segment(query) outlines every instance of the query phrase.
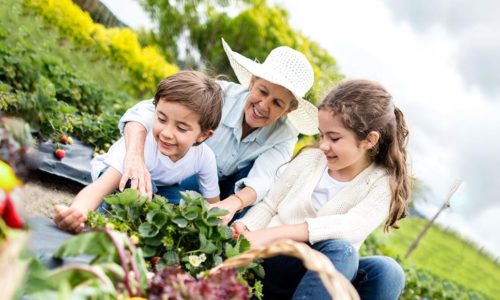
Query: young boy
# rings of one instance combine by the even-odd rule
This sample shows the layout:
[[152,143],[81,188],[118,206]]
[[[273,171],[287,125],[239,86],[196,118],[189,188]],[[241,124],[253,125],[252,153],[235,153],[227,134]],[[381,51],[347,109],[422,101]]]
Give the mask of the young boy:
[[[151,131],[146,138],[144,157],[145,166],[150,173],[153,185],[168,193],[169,187],[175,187],[181,180],[197,174],[201,194],[212,203],[219,201],[219,189],[215,156],[211,149],[203,142],[213,134],[221,119],[223,95],[220,85],[203,73],[194,71],[182,71],[160,81],[154,98],[155,114]],[[125,153],[125,142],[122,138],[112,145],[105,157],[93,159],[92,165],[94,182],[83,189],[78,193],[70,207],[58,204],[55,208],[56,213],[54,219],[58,227],[66,231],[78,233],[83,229],[87,213],[97,208],[104,197],[117,189],[122,176]],[[99,178],[95,175],[103,172]],[[131,182],[138,179],[130,178]]]

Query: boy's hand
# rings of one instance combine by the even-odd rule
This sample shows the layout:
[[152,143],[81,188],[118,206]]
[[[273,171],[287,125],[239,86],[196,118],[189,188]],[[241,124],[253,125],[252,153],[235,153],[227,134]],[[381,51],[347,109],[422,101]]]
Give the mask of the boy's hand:
[[119,186],[119,190],[122,191],[124,190],[127,182],[130,178],[130,188],[139,190],[142,195],[147,195],[151,200],[152,196],[152,191],[151,176],[145,165],[143,157],[127,152],[124,161],[124,167],[122,176],[120,180]]
[[55,212],[54,221],[59,228],[65,231],[74,233],[78,233],[82,231],[84,227],[84,223],[87,219],[86,215],[85,215],[77,209],[73,207],[69,207],[65,205],[55,205]]

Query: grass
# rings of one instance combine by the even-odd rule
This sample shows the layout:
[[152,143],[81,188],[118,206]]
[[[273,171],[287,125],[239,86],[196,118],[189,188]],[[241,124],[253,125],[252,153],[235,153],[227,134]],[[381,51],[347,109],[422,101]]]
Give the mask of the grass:
[[405,261],[403,258],[409,246],[426,224],[427,220],[416,218],[406,218],[401,223],[401,228],[397,230],[393,230],[387,235],[383,235],[381,230],[377,231],[377,235],[381,238],[386,253],[392,256],[402,258],[404,263],[411,264],[418,268],[428,271],[444,279],[456,282],[461,285],[480,292],[494,299],[498,299],[500,292],[500,265],[491,257],[479,251],[475,246],[461,238],[456,234],[452,232],[444,230],[434,225],[430,229],[421,240],[417,248],[411,254]]

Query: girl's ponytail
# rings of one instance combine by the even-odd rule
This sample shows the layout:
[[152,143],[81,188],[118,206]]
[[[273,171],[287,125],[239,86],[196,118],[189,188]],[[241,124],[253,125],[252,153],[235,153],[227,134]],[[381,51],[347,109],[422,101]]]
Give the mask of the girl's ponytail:
[[387,151],[384,156],[380,158],[391,176],[390,184],[391,188],[392,199],[389,211],[389,215],[384,227],[384,231],[388,231],[390,227],[399,228],[399,226],[395,223],[400,219],[406,217],[407,204],[411,191],[410,177],[408,167],[406,162],[407,158],[406,146],[408,141],[408,136],[409,132],[403,113],[397,107],[394,109],[395,121],[395,126],[393,126],[391,134],[392,139],[387,146]]

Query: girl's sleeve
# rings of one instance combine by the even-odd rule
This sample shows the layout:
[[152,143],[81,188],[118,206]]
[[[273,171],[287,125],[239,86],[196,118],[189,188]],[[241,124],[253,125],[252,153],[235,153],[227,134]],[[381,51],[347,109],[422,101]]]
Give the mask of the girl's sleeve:
[[387,218],[391,199],[391,195],[388,176],[383,176],[374,181],[370,191],[364,199],[344,214],[321,216],[314,218],[305,218],[308,224],[309,240],[311,244],[321,241],[331,239],[341,239],[353,244],[362,243],[367,237],[372,232]]
[[198,182],[200,189],[201,194],[206,198],[212,198],[218,196],[220,193],[218,182],[217,166],[214,152],[205,144],[201,144],[201,155],[198,156],[198,161],[200,168],[198,174]]

